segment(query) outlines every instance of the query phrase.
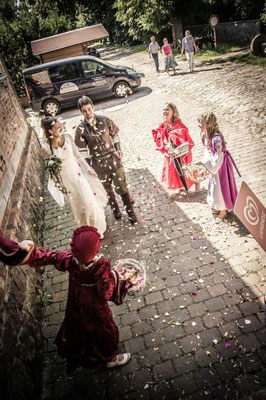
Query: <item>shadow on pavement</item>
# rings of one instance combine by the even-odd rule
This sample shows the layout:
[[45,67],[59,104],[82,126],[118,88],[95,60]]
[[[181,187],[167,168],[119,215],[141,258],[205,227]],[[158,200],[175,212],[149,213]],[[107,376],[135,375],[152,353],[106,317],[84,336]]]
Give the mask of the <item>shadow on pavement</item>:
[[[95,112],[99,112],[102,110],[116,108],[126,107],[130,103],[143,97],[149,95],[152,91],[151,87],[141,86],[134,91],[133,94],[125,98],[117,98],[113,97],[94,101]],[[62,113],[58,116],[64,119],[67,119],[79,116],[83,117],[82,116],[77,108],[78,107],[70,107],[72,108],[64,109]]]
[[119,48],[108,48],[105,50],[101,51],[102,60],[110,61],[115,60],[119,60],[123,58],[123,57],[127,57],[134,54],[138,53],[137,51],[130,49],[126,50]]
[[[192,74],[198,73],[207,72],[215,70],[220,70],[223,68],[221,67],[212,68],[206,69],[200,69],[200,67],[196,67],[197,69],[192,72]],[[191,74],[191,72],[187,72],[189,71],[185,72],[181,72],[176,74],[177,76],[180,75],[187,75]]]
[[[158,189],[158,183],[148,169],[132,169],[126,173],[135,201],[135,207],[140,223],[134,226],[129,223],[125,212],[121,221],[114,221],[108,206],[108,228],[103,241],[103,254],[113,262],[120,258],[134,258],[147,262],[149,281],[144,291],[135,297],[128,297],[121,307],[111,306],[120,329],[120,351],[132,352],[132,361],[125,366],[112,370],[101,367],[91,370],[79,369],[68,378],[64,371],[64,365],[53,350],[46,354],[46,376],[50,377],[44,388],[42,399],[109,400],[113,399],[188,400],[213,400],[236,399],[253,394],[265,386],[266,338],[263,322],[263,311],[260,303],[250,286],[254,284],[249,276],[239,275],[234,270],[236,264],[231,264],[207,238],[197,220],[186,215],[176,202],[171,201],[166,193]],[[233,255],[241,254],[242,248],[236,246],[236,240],[244,246],[244,240],[234,237],[229,240]]]

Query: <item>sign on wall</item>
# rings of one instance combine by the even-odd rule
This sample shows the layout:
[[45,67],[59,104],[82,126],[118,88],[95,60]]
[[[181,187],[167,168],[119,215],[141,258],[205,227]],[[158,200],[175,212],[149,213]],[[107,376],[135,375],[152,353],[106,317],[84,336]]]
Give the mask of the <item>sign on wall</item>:
[[236,201],[234,209],[236,215],[265,251],[266,251],[266,208],[260,201],[246,183],[243,181]]

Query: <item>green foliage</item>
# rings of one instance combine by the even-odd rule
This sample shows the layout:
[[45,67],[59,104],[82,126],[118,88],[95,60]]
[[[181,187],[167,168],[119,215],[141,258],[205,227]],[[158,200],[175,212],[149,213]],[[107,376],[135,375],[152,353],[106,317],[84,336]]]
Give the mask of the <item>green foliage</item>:
[[266,58],[264,57],[258,57],[251,53],[249,53],[245,54],[237,55],[231,60],[237,63],[245,63],[253,65],[256,65],[265,68],[266,66]]
[[207,23],[209,16],[214,13],[219,15],[221,21],[230,21],[244,18],[249,19],[261,17],[262,24],[266,24],[266,8],[262,14],[264,0],[139,0],[99,0],[95,1],[81,0],[0,0],[0,53],[3,57],[19,96],[25,95],[22,79],[22,70],[40,62],[39,58],[32,55],[30,41],[42,38],[77,28],[98,23],[103,23],[110,35],[111,42],[128,45],[136,44],[147,41],[151,34],[168,36],[175,18],[182,18],[184,25]]
[[128,34],[135,39],[143,39],[143,37],[147,37],[152,33],[156,34],[163,30],[169,28],[175,17],[183,18],[187,15],[188,9],[193,11],[199,8],[199,4],[203,2],[203,0],[186,0],[186,3],[182,0],[116,0],[113,7],[116,11],[115,15],[117,20],[120,21],[123,26],[128,27]]

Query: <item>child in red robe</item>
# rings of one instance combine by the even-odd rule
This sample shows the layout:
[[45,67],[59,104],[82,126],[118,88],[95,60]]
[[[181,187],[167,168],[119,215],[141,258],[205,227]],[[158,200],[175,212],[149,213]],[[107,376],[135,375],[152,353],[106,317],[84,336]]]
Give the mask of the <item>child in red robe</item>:
[[[74,231],[70,250],[54,251],[36,248],[32,243],[27,260],[27,264],[32,267],[37,267],[52,264],[60,271],[69,271],[69,284],[68,297],[64,320],[55,339],[59,355],[67,360],[67,372],[70,373],[80,366],[88,368],[102,364],[106,364],[109,368],[126,364],[131,358],[130,353],[118,354],[119,331],[107,301],[113,301],[117,305],[121,304],[131,284],[128,280],[119,280],[117,272],[111,269],[110,262],[97,254],[100,248],[100,235],[95,227],[82,226]],[[11,246],[17,246],[16,242],[9,241]]]

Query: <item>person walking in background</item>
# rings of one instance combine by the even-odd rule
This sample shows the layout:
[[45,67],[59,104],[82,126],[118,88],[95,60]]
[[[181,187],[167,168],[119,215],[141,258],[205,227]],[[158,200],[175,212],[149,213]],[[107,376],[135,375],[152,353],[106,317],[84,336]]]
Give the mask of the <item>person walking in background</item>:
[[159,71],[159,65],[158,52],[160,51],[160,47],[158,43],[155,40],[155,36],[153,36],[149,39],[151,39],[151,43],[149,45],[149,50],[148,48],[149,54],[150,59],[152,55],[152,59],[153,58],[155,65],[157,74]]
[[175,69],[177,66],[177,64],[173,56],[171,46],[168,42],[168,39],[166,38],[163,39],[164,44],[162,48],[162,51],[165,56],[165,70],[168,74],[170,68],[173,68],[174,76],[175,74]]
[[112,184],[114,186],[115,192],[121,196],[124,205],[130,221],[133,224],[137,222],[137,218],[134,212],[133,205],[134,202],[130,196],[122,163],[122,153],[120,145],[120,141],[118,133],[119,129],[112,120],[104,116],[99,116],[94,114],[94,106],[92,100],[86,96],[82,96],[78,102],[79,111],[84,115],[84,120],[80,123],[76,129],[75,138],[75,142],[80,152],[83,156],[88,164],[95,170],[107,193],[108,199],[115,218],[118,220],[122,217],[115,195]]
[[185,36],[182,40],[182,45],[181,54],[183,57],[184,51],[188,62],[188,70],[191,72],[193,72],[194,68],[194,49],[196,52],[196,47],[194,38],[192,36],[190,31],[186,29]]
[[[179,117],[178,111],[176,107],[173,103],[167,103],[164,108],[163,112],[164,120],[156,130],[152,130],[153,138],[156,144],[158,150],[164,154],[164,163],[162,175],[162,181],[166,188],[171,194],[175,194],[176,190],[187,191],[194,183],[185,176],[182,166],[192,162],[192,155],[191,151],[194,145],[194,143],[189,135],[187,127],[184,125]],[[184,149],[180,155],[175,155],[175,151],[182,145]],[[197,184],[196,186],[195,190],[198,190]]]
[[235,168],[240,177],[240,174],[230,153],[226,148],[225,140],[219,128],[216,117],[211,111],[203,114],[198,118],[199,126],[201,130],[203,144],[205,147],[205,152],[203,160],[196,165],[203,165],[210,173],[207,197],[207,202],[214,210],[219,211],[218,217],[222,219],[226,216],[228,211],[233,209],[238,193],[234,176],[234,168]]

